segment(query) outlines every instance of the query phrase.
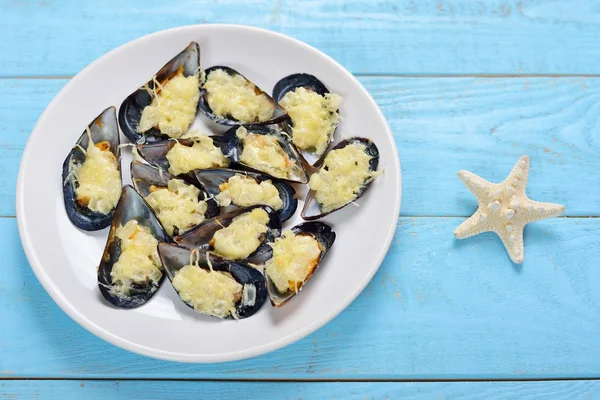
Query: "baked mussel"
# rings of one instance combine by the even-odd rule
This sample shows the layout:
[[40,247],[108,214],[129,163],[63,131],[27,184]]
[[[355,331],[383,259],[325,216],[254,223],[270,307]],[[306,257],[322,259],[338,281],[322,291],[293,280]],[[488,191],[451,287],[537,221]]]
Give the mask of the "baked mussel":
[[329,225],[314,221],[300,224],[288,231],[284,231],[282,236],[269,243],[273,250],[271,256],[264,264],[264,274],[271,303],[275,307],[281,306],[299,292],[317,269],[335,241],[336,235]]
[[164,278],[162,267],[157,251],[158,242],[170,242],[169,236],[150,207],[132,186],[125,185],[113,218],[107,241],[98,270],[98,287],[105,299],[114,305],[121,308],[133,308],[143,305],[155,294]]
[[229,167],[230,161],[224,154],[223,146],[225,145],[225,138],[222,136],[202,136],[177,140],[169,140],[156,143],[146,144],[137,144],[137,151],[141,157],[151,164],[178,177],[187,176],[193,178],[192,170],[220,167]]
[[330,92],[326,86],[315,76],[304,73],[297,73],[283,78],[274,85],[273,94],[273,99],[287,111],[289,117],[282,123],[294,144],[307,163],[312,166],[318,162],[334,140],[335,132],[341,118],[339,114],[340,96]]
[[381,173],[377,171],[379,160],[379,153],[377,147],[369,138],[354,137],[343,140],[333,147],[325,156],[319,166],[319,170],[311,175],[309,183],[310,190],[307,196],[300,216],[306,220],[315,220],[344,207],[360,198],[367,190],[375,177]]
[[164,268],[170,281],[182,301],[197,312],[225,319],[241,319],[249,317],[256,313],[263,305],[267,297],[265,279],[259,271],[246,265],[219,257],[213,254],[190,249],[167,243],[160,243],[157,248]]
[[150,143],[171,138],[179,138],[185,133],[193,122],[197,113],[197,106],[200,95],[200,49],[198,43],[192,41],[187,47],[162,67],[150,81],[127,97],[120,106],[119,113],[119,124],[126,137],[134,143]]
[[222,208],[231,205],[239,207],[244,207],[261,204],[269,206],[278,212],[281,222],[285,221],[292,217],[297,207],[297,200],[295,196],[295,190],[290,184],[267,175],[254,172],[221,168],[213,168],[215,169],[195,170],[194,174],[198,182],[208,194],[214,197]]
[[179,235],[201,223],[206,219],[211,218],[219,214],[220,210],[218,203],[196,183],[177,178],[169,173],[154,166],[145,164],[138,161],[132,161],[130,169],[133,185],[151,207],[167,232],[172,236]]
[[224,141],[221,147],[224,155],[232,162],[254,171],[268,175],[281,180],[297,183],[308,183],[308,175],[303,165],[301,156],[290,140],[287,134],[279,130],[277,126],[247,125],[249,126],[231,127],[224,135]]
[[237,209],[207,220],[184,234],[173,238],[176,243],[185,247],[198,249],[202,251],[208,251],[222,257],[247,263],[259,264],[270,257],[271,248],[267,243],[272,241],[281,234],[281,222],[277,213],[271,207],[263,205],[257,205]]
[[100,230],[109,226],[121,194],[122,183],[119,146],[120,140],[115,107],[110,107],[105,110],[88,125],[66,158],[62,167],[63,195],[66,213],[71,221],[76,227],[88,231]]
[[208,118],[221,125],[272,124],[283,121],[287,115],[284,109],[278,104],[266,93],[244,76],[232,68],[224,66],[213,66],[204,71],[205,77],[201,87],[200,99],[198,108]]

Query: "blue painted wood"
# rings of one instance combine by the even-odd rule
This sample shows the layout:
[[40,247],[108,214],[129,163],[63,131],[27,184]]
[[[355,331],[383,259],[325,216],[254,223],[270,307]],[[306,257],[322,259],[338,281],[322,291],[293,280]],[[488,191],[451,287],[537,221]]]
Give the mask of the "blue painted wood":
[[498,239],[491,233],[456,242],[451,232],[465,218],[401,218],[391,249],[375,278],[345,312],[320,330],[295,344],[267,355],[244,361],[211,365],[198,365],[163,362],[132,354],[106,343],[84,330],[66,316],[53,302],[38,283],[27,263],[17,236],[15,219],[0,219],[0,253],[4,257],[0,281],[0,375],[5,378],[23,377],[76,378],[100,377],[115,379],[130,378],[291,379],[473,379],[592,377],[600,376],[600,294],[595,283],[600,280],[600,219],[561,218],[529,224],[525,231],[526,260],[520,267],[512,264]]
[[[565,204],[567,216],[600,216],[600,190],[589,190],[600,186],[600,119],[596,118],[600,110],[600,78],[507,78],[499,79],[477,78],[394,78],[366,77],[360,79],[380,105],[390,124],[396,140],[403,170],[403,187],[402,214],[408,216],[468,216],[476,207],[476,201],[455,175],[461,169],[469,169],[492,181],[502,181],[521,155],[529,154],[532,166],[528,192],[532,199]],[[30,132],[45,106],[67,81],[59,79],[38,80],[22,79],[0,79],[0,216],[14,216],[14,190],[19,160]],[[80,132],[72,132],[74,140]]]
[[12,398],[25,400],[41,398],[51,400],[62,400],[66,398],[84,398],[90,400],[102,400],[113,398],[156,399],[190,399],[195,398],[229,400],[251,399],[270,400],[321,400],[325,399],[382,400],[392,399],[413,400],[465,400],[478,399],[501,400],[517,399],[532,400],[588,400],[600,395],[600,384],[596,381],[507,382],[323,382],[242,382],[142,381],[14,381],[8,380],[0,382],[0,397]]
[[458,74],[530,74],[543,73],[596,74],[600,72],[597,61],[600,55],[597,39],[600,35],[598,2],[592,0],[552,1],[492,0],[476,2],[469,0],[391,0],[303,1],[301,6],[293,0],[267,0],[214,2],[209,0],[180,0],[175,8],[160,0],[133,2],[110,0],[102,3],[71,0],[1,0],[2,20],[0,27],[0,76],[72,75],[96,58],[119,45],[148,33],[177,26],[202,23],[228,23],[249,24],[285,33],[315,46],[336,59],[354,73]]

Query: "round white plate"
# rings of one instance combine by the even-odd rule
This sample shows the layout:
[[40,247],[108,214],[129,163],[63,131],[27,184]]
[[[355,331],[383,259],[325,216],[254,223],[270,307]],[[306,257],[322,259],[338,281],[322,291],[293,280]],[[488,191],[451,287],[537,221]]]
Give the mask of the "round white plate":
[[[184,27],[160,32],[135,40],[114,50],[92,63],[71,80],[52,101],[40,118],[28,141],[21,163],[17,187],[17,215],[21,239],[29,261],[39,280],[57,304],[78,323],[96,335],[120,347],[152,357],[189,362],[220,362],[251,357],[283,347],[311,333],[332,319],[356,298],[376,272],[392,240],[400,208],[401,186],[400,166],[393,137],[383,115],[373,99],[358,81],[338,63],[314,48],[284,35],[251,27],[220,25],[201,25]],[[337,234],[336,242],[321,267],[300,294],[279,310],[267,303],[254,317],[239,321],[218,319],[199,315],[182,303],[167,279],[152,300],[136,310],[121,310],[108,305],[97,289],[96,272],[109,229],[91,233],[78,230],[70,222],[65,212],[62,195],[61,168],[64,159],[87,124],[109,105],[119,106],[125,97],[143,84],[191,41],[197,41],[201,49],[201,65],[205,68],[218,64],[231,66],[269,93],[279,78],[298,72],[314,74],[332,91],[342,96],[341,113],[343,121],[337,131],[336,141],[352,136],[365,136],[373,139],[380,150],[380,166],[386,172],[376,179],[367,193],[358,201],[359,207],[352,205],[325,218],[324,222],[332,225]],[[130,182],[128,165],[132,157],[127,149],[123,157],[124,184]],[[199,117],[195,125],[204,131],[215,127]],[[300,200],[297,215],[283,226],[290,227],[300,222]]]

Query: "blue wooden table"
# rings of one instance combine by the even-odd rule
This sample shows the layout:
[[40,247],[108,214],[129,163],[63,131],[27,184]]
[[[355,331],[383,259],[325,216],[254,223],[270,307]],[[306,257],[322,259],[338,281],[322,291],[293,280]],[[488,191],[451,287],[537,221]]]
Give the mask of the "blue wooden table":
[[[128,398],[331,399],[480,399],[539,398],[592,399],[600,396],[600,236],[600,5],[597,0],[443,0],[385,1],[365,0],[296,2],[292,0],[214,1],[203,0],[157,1],[0,0],[0,247],[0,398]],[[402,165],[404,182],[402,208],[393,244],[376,277],[349,308],[322,329],[295,344],[267,355],[236,363],[198,365],[163,362],[132,354],[101,341],[68,318],[51,300],[32,273],[20,245],[15,218],[15,183],[19,162],[30,131],[48,102],[81,68],[113,48],[142,35],[174,26],[212,22],[251,24],[288,34],[327,52],[357,76],[382,108],[394,133]],[[457,242],[451,232],[476,209],[475,199],[455,176],[459,169],[469,169],[492,181],[502,181],[522,154],[530,155],[532,169],[527,192],[532,199],[565,204],[565,217],[530,224],[525,231],[526,256],[523,265],[512,264],[498,239],[492,233]]]

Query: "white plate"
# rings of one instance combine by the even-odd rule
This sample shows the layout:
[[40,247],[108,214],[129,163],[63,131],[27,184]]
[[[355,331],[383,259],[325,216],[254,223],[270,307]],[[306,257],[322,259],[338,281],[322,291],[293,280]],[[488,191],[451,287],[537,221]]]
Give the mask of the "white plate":
[[[376,272],[388,249],[394,233],[400,206],[401,188],[400,166],[393,137],[383,115],[373,99],[358,81],[338,63],[314,48],[281,34],[250,27],[222,25],[202,25],[185,27],[159,32],[133,41],[114,50],[92,63],[71,80],[52,101],[40,118],[28,141],[21,163],[17,187],[17,215],[21,239],[29,261],[37,277],[56,303],[77,322],[96,335],[120,347],[152,357],[189,362],[219,362],[246,358],[278,349],[311,333],[332,319],[356,298]],[[198,41],[201,49],[201,63],[204,68],[218,64],[233,67],[268,92],[281,77],[298,72],[314,74],[332,91],[342,95],[341,113],[343,120],[337,132],[337,141],[350,136],[365,136],[373,139],[380,150],[380,168],[385,168],[384,175],[376,179],[367,193],[358,202],[361,207],[349,206],[325,218],[337,233],[336,242],[319,270],[298,296],[278,310],[267,304],[253,317],[240,321],[220,320],[196,314],[181,302],[167,279],[152,300],[138,309],[124,310],[113,308],[106,303],[97,289],[96,270],[105,242],[108,229],[93,233],[78,230],[70,222],[64,209],[61,185],[61,164],[87,124],[109,105],[119,106],[126,96],[139,87],[172,57],[192,41]],[[130,153],[126,151],[123,158],[124,182],[129,182]],[[300,222],[301,200],[296,214],[284,227],[290,227]],[[204,117],[197,124],[203,127]]]

